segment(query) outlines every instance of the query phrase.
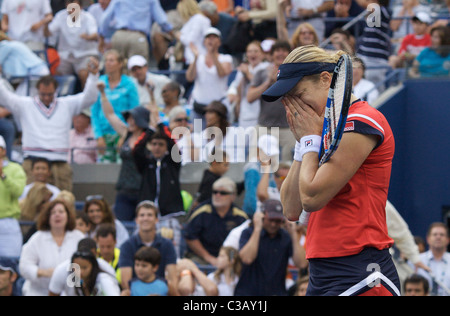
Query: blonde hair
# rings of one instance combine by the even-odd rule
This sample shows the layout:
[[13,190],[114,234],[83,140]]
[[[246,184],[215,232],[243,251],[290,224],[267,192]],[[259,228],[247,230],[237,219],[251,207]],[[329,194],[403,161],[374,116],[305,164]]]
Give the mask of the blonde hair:
[[303,43],[301,43],[299,38],[301,33],[302,28],[306,28],[309,31],[313,33],[314,39],[314,45],[318,46],[319,44],[319,39],[316,31],[314,27],[309,23],[305,22],[306,23],[301,23],[296,29],[293,34],[291,38],[291,43],[293,48],[303,46]]
[[21,220],[28,221],[35,221],[45,203],[49,202],[49,201],[52,196],[52,192],[47,188],[45,183],[36,182],[30,190],[24,200],[20,203],[21,211]]
[[295,48],[286,58],[283,64],[292,63],[305,63],[314,62],[333,63],[337,63],[340,57],[347,53],[343,51],[328,51],[313,45],[306,45],[308,46],[303,46]]
[[74,211],[76,210],[76,199],[75,195],[72,192],[64,190],[60,192],[56,198],[56,199],[60,200],[64,200],[70,208]]
[[193,16],[199,13],[201,13],[201,11],[197,2],[198,1],[192,0],[184,0],[179,2],[177,6],[177,10],[183,20],[186,22]]

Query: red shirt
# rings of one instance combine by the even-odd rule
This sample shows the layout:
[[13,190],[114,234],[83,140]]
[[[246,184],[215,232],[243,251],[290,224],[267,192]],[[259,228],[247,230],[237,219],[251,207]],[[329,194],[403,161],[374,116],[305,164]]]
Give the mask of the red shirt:
[[430,34],[426,34],[421,36],[418,36],[414,34],[410,34],[405,36],[401,44],[401,47],[399,48],[398,55],[400,55],[406,52],[407,52],[413,55],[418,56],[423,49],[430,46],[431,44],[431,38]]
[[353,177],[343,188],[322,210],[312,213],[309,221],[306,250],[307,258],[326,258],[348,256],[357,254],[367,247],[373,247],[381,250],[392,246],[393,240],[388,236],[385,210],[389,186],[392,164],[395,148],[395,143],[392,131],[385,117],[381,113],[366,102],[357,101],[350,108],[345,131],[379,136],[379,141],[377,145]]

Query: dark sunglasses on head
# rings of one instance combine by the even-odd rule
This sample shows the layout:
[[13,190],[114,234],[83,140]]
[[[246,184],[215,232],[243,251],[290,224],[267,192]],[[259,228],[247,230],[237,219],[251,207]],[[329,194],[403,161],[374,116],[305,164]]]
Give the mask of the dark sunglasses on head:
[[95,200],[104,200],[104,197],[101,195],[91,195],[86,197],[86,202],[89,202]]
[[179,123],[184,122],[189,122],[189,119],[187,118],[178,118],[180,119],[176,119],[173,121]]

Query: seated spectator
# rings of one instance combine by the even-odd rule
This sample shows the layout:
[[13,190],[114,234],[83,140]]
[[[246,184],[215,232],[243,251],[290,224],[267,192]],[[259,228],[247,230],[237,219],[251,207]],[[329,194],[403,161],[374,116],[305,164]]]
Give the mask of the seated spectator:
[[22,289],[23,281],[20,277],[18,273],[17,264],[13,259],[4,258],[0,257],[0,297],[18,297],[22,296]]
[[195,55],[191,48],[191,42],[200,54],[206,54],[206,49],[204,46],[204,31],[211,27],[211,22],[209,18],[205,16],[199,7],[197,1],[193,0],[183,0],[178,3],[177,10],[184,22],[184,24],[180,31],[178,38],[180,42],[183,46],[185,63],[189,65],[193,63],[195,59]]
[[235,290],[235,296],[258,296],[277,295],[286,296],[287,292],[285,283],[289,258],[292,257],[296,267],[300,269],[307,266],[304,249],[300,245],[299,240],[300,236],[297,232],[295,222],[290,222],[286,223],[286,227],[287,231],[281,228],[285,222],[281,202],[273,200],[267,200],[263,205],[262,212],[256,212],[253,219],[253,226],[243,231],[240,241],[240,249],[239,254],[243,264],[242,273]]
[[236,285],[238,283],[241,271],[242,265],[239,255],[239,251],[237,249],[230,247],[222,247],[219,253],[217,264],[217,270],[209,274],[208,278],[216,283],[218,290],[218,296],[233,296]]
[[429,285],[428,280],[424,277],[420,275],[416,274],[411,274],[404,282],[404,296],[428,296],[429,294]]
[[[89,74],[88,66],[91,57],[98,57],[98,28],[95,18],[89,13],[81,9],[80,16],[73,16],[73,13],[68,9],[58,12],[52,21],[46,26],[45,31],[47,38],[53,35],[58,38],[58,43],[57,48],[60,58],[60,63],[57,69],[57,75],[61,75],[65,76],[72,75],[76,75],[80,81],[82,89],[83,89]],[[71,0],[66,2],[69,7],[74,3],[81,6],[81,0]],[[68,23],[71,18],[74,24],[79,22],[79,26]],[[75,19],[81,19],[78,21]]]
[[154,93],[155,99],[158,106],[163,104],[162,93],[166,84],[170,83],[171,81],[167,76],[155,74],[148,71],[148,65],[147,61],[143,56],[135,55],[128,60],[128,68],[135,84],[137,88],[139,97],[139,105],[144,106],[151,102],[151,98],[150,95],[151,91]]
[[76,214],[76,229],[83,233],[86,237],[87,237],[91,228],[91,224],[88,216],[85,212],[81,211],[77,211]]
[[228,79],[233,69],[233,61],[230,55],[220,54],[218,50],[221,45],[221,40],[222,34],[215,28],[208,28],[203,35],[206,51],[203,55],[193,43],[190,47],[194,55],[194,59],[187,70],[186,75],[187,82],[194,82],[194,88],[191,97],[193,101],[192,105],[194,110],[193,117],[205,120],[206,107],[213,101],[222,100],[226,98],[228,87]]
[[37,183],[44,183],[48,189],[52,194],[50,199],[52,200],[56,199],[57,195],[62,191],[55,186],[50,184],[49,182],[52,175],[51,168],[51,162],[44,158],[39,158],[32,161],[31,168],[31,173],[33,182],[25,186],[24,190],[19,200],[24,200],[27,196],[33,186]]
[[410,66],[414,60],[422,51],[422,50],[431,45],[431,37],[428,31],[429,26],[431,23],[431,18],[428,13],[422,12],[418,12],[412,19],[412,28],[414,32],[405,36],[402,41],[399,49],[396,55],[392,55],[389,59],[389,63],[392,68],[402,68]]
[[[75,283],[68,282],[68,272],[73,271],[72,268],[71,258],[69,258],[55,268],[54,272],[51,278],[48,291],[50,296],[77,296],[75,291],[76,285]],[[78,244],[77,248],[77,252],[84,253],[92,253],[95,257],[97,254],[97,247],[96,243],[93,239],[89,238],[83,238]],[[109,274],[114,278],[114,269],[105,261],[103,259],[97,258],[98,264],[101,270]]]
[[[135,261],[134,269],[137,277],[130,282],[130,288],[129,292],[127,291],[125,295],[134,296],[168,296],[168,287],[165,281],[157,277],[156,272],[161,261],[161,254],[156,248],[150,247],[141,247],[135,255],[134,259]],[[125,296],[123,292],[121,296]]]
[[19,257],[21,252],[23,239],[21,229],[18,221],[21,211],[19,205],[19,198],[22,193],[26,183],[26,177],[23,168],[18,164],[9,161],[6,156],[6,144],[2,136],[0,136],[0,216],[0,257]]
[[24,158],[23,167],[30,179],[31,164],[33,159],[44,158],[52,162],[52,172],[54,176],[51,183],[61,190],[72,191],[72,171],[70,166],[67,162],[69,147],[69,135],[73,118],[94,103],[98,95],[98,91],[96,85],[98,69],[98,60],[92,59],[88,81],[83,92],[74,96],[56,97],[58,82],[51,76],[42,77],[37,83],[38,97],[21,97],[9,91],[4,85],[0,83],[0,103],[13,113],[14,117],[19,118],[22,129]]
[[295,287],[296,285],[294,296],[306,296],[306,294],[309,282],[309,276],[304,276],[298,279],[297,279],[296,283]]
[[177,106],[170,111],[168,115],[169,123],[169,129],[172,133],[176,128],[183,128],[188,130],[191,131],[192,127],[190,123],[188,112],[185,108],[181,106]]
[[215,159],[210,163],[210,167],[204,171],[202,179],[198,189],[197,196],[193,206],[193,210],[200,204],[211,199],[212,193],[213,184],[222,177],[228,172],[229,168],[228,155],[224,152],[215,152],[214,155]]
[[[411,27],[411,18],[415,17],[419,12],[430,13],[430,8],[428,5],[420,4],[420,0],[403,0],[401,3],[393,7],[392,20],[390,23],[390,27],[393,32],[392,40],[394,44],[400,44],[405,36],[413,33],[413,27]],[[426,22],[431,24],[430,22]]]
[[336,50],[340,50],[344,51],[350,55],[350,56],[354,56],[356,50],[355,47],[355,38],[348,31],[340,29],[336,29],[332,31],[331,38],[330,37],[332,47]]
[[[337,28],[341,28],[352,19],[356,17],[363,12],[367,8],[362,8],[359,4],[357,0],[335,0],[334,10],[328,11],[326,17],[328,18],[332,18],[349,19],[342,21],[328,21],[325,23],[326,27],[325,32],[325,38],[327,38],[331,35],[333,30]],[[361,21],[350,28],[349,31],[356,39],[361,35],[362,28],[364,24],[364,21]]]
[[91,112],[89,108],[73,118],[73,127],[70,133],[70,145],[69,162],[77,164],[95,164],[97,161],[97,143],[95,139],[91,123]]
[[[105,64],[105,75],[101,76],[99,81],[105,82],[105,93],[113,108],[116,115],[125,123],[122,112],[127,111],[139,106],[139,98],[136,86],[131,78],[123,74],[123,69],[125,61],[123,56],[116,50],[110,50],[104,54]],[[98,95],[98,99],[92,107],[91,112],[92,125],[94,132],[94,136],[97,141],[99,148],[106,148],[106,150],[101,151],[99,159],[102,162],[117,162],[117,156],[116,147],[120,137],[108,121],[102,109],[101,95]]]
[[[32,187],[24,198],[20,201],[21,215],[21,220],[26,221],[35,222],[43,209],[53,196],[53,194],[47,187],[45,183],[35,182]],[[24,244],[28,241],[29,237],[37,231],[36,223],[29,229],[27,234],[26,228],[22,228],[22,230],[27,237],[24,238]]]
[[26,44],[30,49],[36,51],[45,49],[45,40],[43,32],[44,26],[51,21],[53,18],[52,10],[50,4],[50,0],[28,0],[20,2],[13,0],[4,0],[1,7],[2,19],[1,21],[2,31],[9,34],[12,39]]
[[[37,77],[49,75],[50,71],[45,61],[38,56],[27,46],[22,42],[11,40],[6,33],[0,31],[0,64],[2,68],[3,75],[8,79],[18,77],[37,76]],[[31,92],[31,88],[29,85],[27,80],[22,80],[16,90],[16,93],[25,96],[29,95]]]
[[198,264],[209,264],[217,266],[217,258],[221,247],[225,239],[231,230],[244,222],[248,218],[246,214],[234,205],[237,189],[236,185],[231,179],[223,177],[215,182],[213,186],[213,193],[211,201],[202,205],[191,214],[185,229],[184,236],[189,249],[186,257],[191,259]]
[[126,58],[130,58],[135,55],[143,55],[146,59],[150,58],[150,54],[149,43],[147,39],[150,35],[151,26],[155,22],[160,25],[163,31],[171,34],[173,27],[168,21],[166,14],[161,6],[160,1],[154,0],[139,0],[135,1],[115,1],[110,4],[102,16],[101,29],[108,29],[112,27],[108,24],[115,19],[114,27],[116,31],[111,39],[112,47],[117,50]]
[[90,252],[77,252],[73,254],[71,263],[80,266],[80,284],[75,285],[75,290],[76,296],[120,296],[120,288],[116,279],[112,276],[101,269],[95,255]]
[[84,211],[88,216],[90,220],[90,228],[89,237],[95,238],[97,231],[101,224],[108,223],[114,225],[117,233],[117,247],[119,247],[129,238],[129,234],[127,230],[124,226],[119,220],[115,219],[114,215],[110,208],[108,203],[102,196],[98,195],[94,195],[86,197],[86,202],[84,206]]
[[182,296],[219,296],[218,288],[214,281],[208,278],[206,274],[202,272],[194,262],[189,259],[185,258],[180,260],[177,264],[177,271],[179,274],[179,280],[177,286],[178,293]]
[[160,109],[159,113],[161,120],[166,126],[170,128],[170,113],[174,108],[182,106],[188,117],[190,116],[191,112],[187,105],[180,103],[180,99],[182,95],[183,87],[175,81],[170,81],[163,87],[162,91],[162,95],[163,103],[158,105]]
[[114,270],[117,281],[121,284],[121,273],[120,269],[118,265],[120,256],[120,249],[116,247],[117,243],[116,232],[115,226],[111,224],[106,223],[99,226],[95,236],[95,240],[97,244],[97,249],[96,253],[97,257],[102,259],[108,263]]
[[354,57],[353,60],[353,92],[355,96],[363,100],[366,100],[369,104],[373,105],[376,100],[377,100],[379,96],[379,92],[376,88],[375,84],[365,78],[365,73],[366,69],[365,64],[360,58]]
[[133,151],[138,140],[144,135],[146,130],[149,128],[150,112],[146,107],[140,106],[127,111],[121,112],[126,122],[125,124],[115,112],[105,92],[105,86],[102,82],[98,84],[101,96],[101,104],[103,113],[113,128],[120,138],[118,143],[119,149],[119,154],[122,161],[118,180],[116,184],[117,195],[114,205],[114,212],[117,218],[122,221],[130,221],[134,220],[136,206],[139,202],[142,176],[138,170],[134,158]]
[[417,56],[409,73],[413,77],[422,77],[427,78],[439,76],[448,76],[450,71],[449,67],[445,66],[450,62],[450,27],[435,27],[430,31],[431,39],[431,46],[426,48]]
[[56,200],[49,204],[47,208],[40,214],[37,226],[38,230],[23,247],[20,259],[19,266],[20,274],[26,279],[23,289],[24,296],[47,296],[50,280],[54,270],[60,263],[70,258],[75,251],[80,240],[84,238],[83,234],[75,229],[75,215],[66,205],[64,201]]
[[173,245],[171,241],[163,237],[157,233],[157,227],[159,211],[155,204],[149,201],[143,201],[136,207],[136,223],[138,227],[138,232],[134,234],[122,245],[119,260],[119,267],[121,270],[122,290],[129,290],[130,286],[129,282],[136,277],[134,269],[135,265],[135,255],[142,247],[150,244],[160,252],[161,256],[161,260],[156,275],[160,278],[167,280],[169,289],[169,295],[177,295],[177,279],[178,279],[176,267],[177,256]]

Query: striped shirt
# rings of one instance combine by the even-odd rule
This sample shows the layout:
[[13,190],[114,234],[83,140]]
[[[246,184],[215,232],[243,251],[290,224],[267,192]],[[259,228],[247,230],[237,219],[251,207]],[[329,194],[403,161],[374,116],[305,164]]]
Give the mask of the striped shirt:
[[[389,10],[384,7],[380,7],[380,13],[381,23],[377,26],[377,18],[373,19],[374,25],[366,22],[360,41],[358,54],[368,57],[383,59],[387,60],[391,54],[391,43],[392,32],[390,28],[390,23],[391,15]],[[369,22],[370,22],[370,15],[369,17]],[[377,12],[373,13],[376,15]]]

